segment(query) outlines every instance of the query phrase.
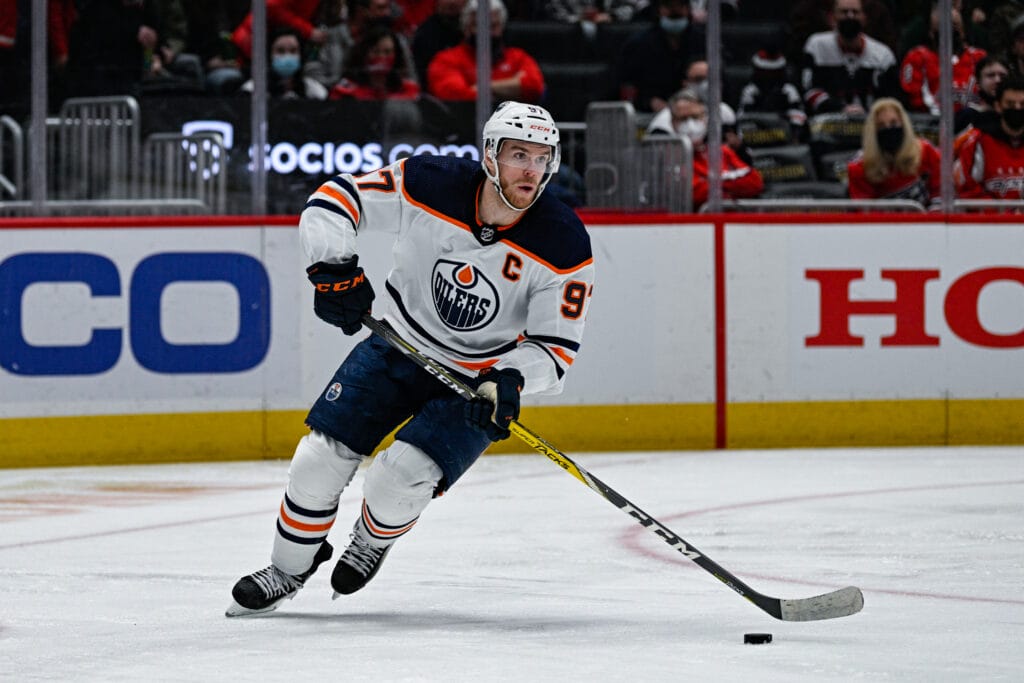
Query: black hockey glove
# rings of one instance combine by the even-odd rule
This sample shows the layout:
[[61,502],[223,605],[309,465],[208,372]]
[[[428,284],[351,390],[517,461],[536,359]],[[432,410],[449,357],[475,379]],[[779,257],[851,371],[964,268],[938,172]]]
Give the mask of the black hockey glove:
[[498,441],[508,438],[511,434],[509,427],[512,421],[518,419],[520,411],[520,393],[524,385],[524,379],[521,373],[513,368],[498,369],[486,368],[479,373],[478,378],[479,383],[475,390],[484,396],[472,399],[465,405],[465,418],[469,424],[485,432],[491,441]]
[[314,310],[317,316],[328,323],[340,327],[346,335],[356,334],[362,326],[361,317],[370,311],[375,295],[373,289],[358,262],[358,256],[344,264],[332,264],[318,262],[307,268],[308,277],[315,287],[314,300]]

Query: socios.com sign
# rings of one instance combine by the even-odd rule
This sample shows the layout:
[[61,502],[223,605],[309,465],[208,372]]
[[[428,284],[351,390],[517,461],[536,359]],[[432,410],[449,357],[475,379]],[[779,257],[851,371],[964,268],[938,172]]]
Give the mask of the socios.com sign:
[[[128,347],[138,364],[151,372],[168,374],[241,372],[255,367],[265,358],[270,344],[270,281],[263,263],[248,254],[228,252],[172,252],[151,254],[137,263],[125,287],[115,262],[101,254],[77,252],[28,252],[12,255],[0,264],[0,366],[12,374],[28,376],[65,375],[95,375],[111,370]],[[78,331],[87,342],[79,344],[34,344],[25,333],[23,303],[27,289],[41,283],[84,283],[93,299],[107,297],[127,299],[127,325],[123,327],[94,327]],[[226,342],[173,343],[165,337],[161,305],[165,290],[174,283],[227,283],[237,294],[238,320],[234,338]],[[196,300],[194,306],[203,307],[203,301]],[[64,324],[54,319],[52,325]]]
[[[379,141],[372,141],[361,144],[344,141],[332,141],[315,140],[302,143],[282,142],[265,146],[265,165],[270,171],[282,175],[287,175],[298,171],[308,175],[333,175],[337,173],[363,174],[379,169],[400,159],[415,155],[454,156],[479,160],[479,149],[474,145],[414,143],[403,141],[394,141],[386,144]],[[182,134],[187,135],[203,132],[213,132],[220,135],[226,149],[230,151],[234,147],[235,133],[232,123],[219,120],[193,120],[182,124]],[[251,162],[253,148],[249,147],[249,158]]]

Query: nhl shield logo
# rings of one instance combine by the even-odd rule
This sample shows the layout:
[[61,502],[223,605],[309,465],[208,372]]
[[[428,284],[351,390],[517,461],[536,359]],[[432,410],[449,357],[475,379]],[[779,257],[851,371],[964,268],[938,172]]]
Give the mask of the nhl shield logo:
[[436,262],[432,275],[432,293],[436,311],[444,324],[453,329],[461,331],[470,331],[483,328],[495,318],[499,307],[497,289],[476,267],[469,263],[441,259]]
[[325,399],[328,401],[334,401],[341,395],[342,391],[342,386],[340,382],[335,382],[329,386],[325,394]]

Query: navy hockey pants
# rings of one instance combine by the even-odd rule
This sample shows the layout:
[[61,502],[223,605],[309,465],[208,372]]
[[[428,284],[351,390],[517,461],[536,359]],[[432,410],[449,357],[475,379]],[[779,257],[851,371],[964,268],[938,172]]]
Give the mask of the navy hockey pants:
[[[491,443],[483,432],[469,425],[464,418],[464,400],[379,337],[371,336],[357,345],[337,370],[331,381],[315,402],[306,419],[307,425],[341,442],[357,453],[368,456],[386,436],[406,419],[411,418],[396,434],[396,438],[418,447],[437,463],[445,475],[437,491],[442,492],[453,485]],[[473,378],[460,377],[472,385]]]

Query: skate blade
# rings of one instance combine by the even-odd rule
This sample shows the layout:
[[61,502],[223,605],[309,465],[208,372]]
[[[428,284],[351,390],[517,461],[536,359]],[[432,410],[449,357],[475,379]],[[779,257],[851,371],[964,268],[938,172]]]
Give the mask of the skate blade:
[[285,599],[281,599],[265,608],[258,610],[250,609],[242,606],[233,600],[227,608],[224,615],[229,618],[234,617],[259,616],[275,611],[280,604]]

